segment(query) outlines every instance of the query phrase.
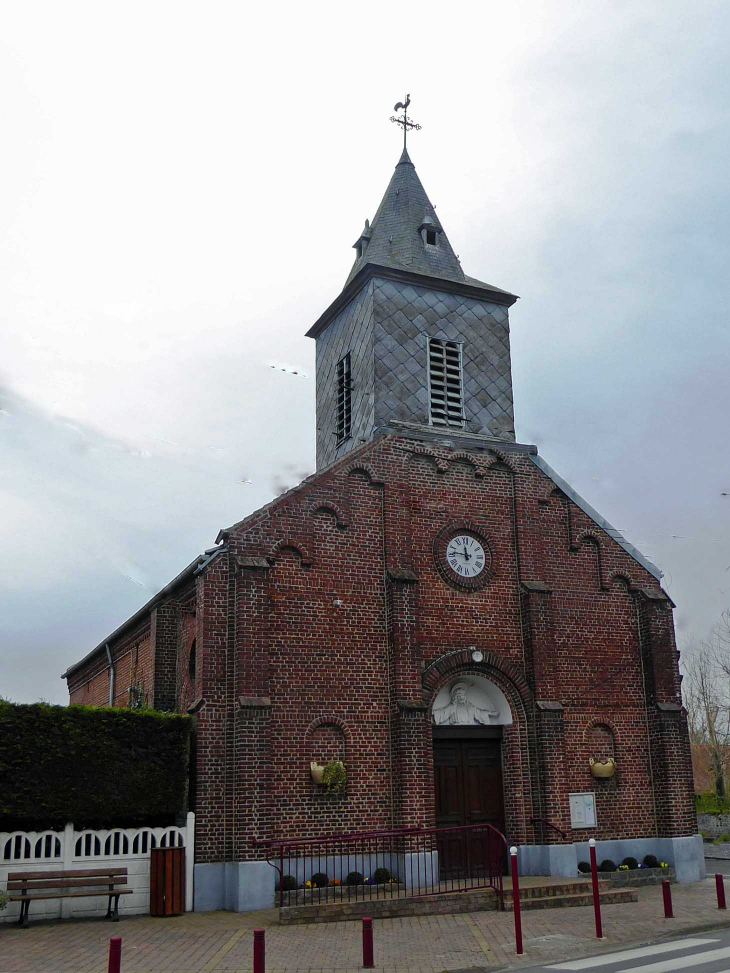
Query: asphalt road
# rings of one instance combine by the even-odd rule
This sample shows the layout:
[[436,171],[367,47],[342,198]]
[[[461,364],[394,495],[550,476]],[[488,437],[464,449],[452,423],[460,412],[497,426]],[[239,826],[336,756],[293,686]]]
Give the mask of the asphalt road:
[[650,945],[616,951],[611,953],[601,952],[591,957],[526,968],[524,973],[546,973],[556,971],[567,973],[644,973],[679,973],[730,973],[730,932],[721,931],[707,934],[687,936],[669,941],[663,940]]

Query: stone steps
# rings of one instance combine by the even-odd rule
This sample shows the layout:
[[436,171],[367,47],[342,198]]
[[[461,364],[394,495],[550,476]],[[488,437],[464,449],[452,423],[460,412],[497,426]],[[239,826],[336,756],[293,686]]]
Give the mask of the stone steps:
[[[530,899],[548,897],[556,897],[585,894],[584,893],[592,894],[592,886],[590,882],[582,881],[539,885],[520,885],[520,897],[523,902]],[[612,883],[607,880],[598,880],[599,892],[607,891],[612,888]],[[505,903],[512,901],[512,889],[505,889]]]
[[[490,911],[499,909],[499,897],[493,889],[479,889],[460,892],[426,896],[399,897],[354,901],[355,900],[283,907],[279,909],[279,924],[314,923],[357,920],[366,915],[376,918],[460,913],[478,911]],[[521,906],[522,910],[585,906],[593,904],[591,883],[581,882],[527,886],[520,890]],[[612,889],[610,881],[599,881],[600,898],[603,905],[638,901],[638,892],[632,888]],[[511,911],[513,906],[512,891],[505,889],[505,910]]]
[[[552,888],[538,891],[544,891],[548,893],[543,895],[533,895],[523,900],[521,895],[521,907],[522,911],[552,908],[590,906],[594,902],[591,889],[582,892],[562,893],[555,893]],[[638,901],[638,893],[633,889],[628,888],[624,889],[608,889],[598,892],[602,904],[616,904]],[[512,909],[512,898],[505,897],[505,908]]]

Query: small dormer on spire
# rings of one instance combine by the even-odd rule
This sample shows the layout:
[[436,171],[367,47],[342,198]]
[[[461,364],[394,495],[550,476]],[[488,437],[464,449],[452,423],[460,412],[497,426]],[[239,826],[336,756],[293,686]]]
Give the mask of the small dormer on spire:
[[364,255],[371,238],[371,233],[369,220],[365,219],[364,228],[360,236],[353,246],[356,250],[357,256],[357,260],[361,259]]
[[439,244],[439,236],[442,232],[442,228],[427,212],[418,228],[424,246],[436,248]]

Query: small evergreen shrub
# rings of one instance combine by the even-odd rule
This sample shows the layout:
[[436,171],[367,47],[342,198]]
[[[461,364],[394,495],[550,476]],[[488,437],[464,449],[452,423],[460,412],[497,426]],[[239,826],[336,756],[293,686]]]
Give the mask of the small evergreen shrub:
[[281,889],[285,891],[289,891],[297,889],[298,885],[297,881],[295,877],[291,875],[284,875],[281,881]]
[[590,863],[585,861],[578,862],[578,870],[582,873],[586,874],[591,872],[591,867]]
[[359,885],[363,883],[363,876],[360,872],[353,871],[347,875],[346,880],[346,885],[351,886]]
[[647,854],[643,860],[643,864],[649,868],[659,868],[659,862],[656,856],[652,854]]
[[598,870],[604,872],[613,872],[617,870],[615,862],[609,859],[604,859],[598,866]]
[[328,882],[328,876],[324,873],[319,872],[312,875],[311,882],[313,887],[319,888],[323,888],[327,886]]
[[383,867],[381,867],[376,869],[373,875],[374,882],[377,884],[385,884],[389,881],[391,876],[389,870]]
[[632,870],[638,868],[638,861],[634,857],[628,856],[623,859],[621,864],[626,866]]

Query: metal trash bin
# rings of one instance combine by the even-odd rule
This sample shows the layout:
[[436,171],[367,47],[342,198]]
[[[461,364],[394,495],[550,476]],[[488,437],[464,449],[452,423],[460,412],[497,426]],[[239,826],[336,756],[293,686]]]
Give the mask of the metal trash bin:
[[185,913],[185,847],[180,847],[151,849],[150,874],[150,916],[175,916]]

